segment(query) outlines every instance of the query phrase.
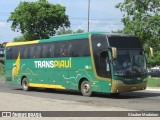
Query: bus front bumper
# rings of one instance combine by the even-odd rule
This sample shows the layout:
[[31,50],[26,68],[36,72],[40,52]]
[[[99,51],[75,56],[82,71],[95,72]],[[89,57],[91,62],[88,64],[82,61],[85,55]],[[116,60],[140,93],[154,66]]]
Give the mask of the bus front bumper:
[[141,90],[145,90],[147,85],[147,81],[145,81],[139,84],[126,84],[122,83],[112,82],[111,93],[118,93],[127,92]]

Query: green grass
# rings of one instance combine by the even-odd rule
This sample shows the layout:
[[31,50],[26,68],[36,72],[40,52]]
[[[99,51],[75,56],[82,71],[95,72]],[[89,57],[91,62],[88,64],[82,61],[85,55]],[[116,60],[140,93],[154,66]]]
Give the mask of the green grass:
[[3,66],[0,62],[0,76],[4,75],[4,64]]
[[151,87],[160,87],[160,78],[156,77],[158,78],[154,77],[150,77],[152,78],[148,78],[148,85],[146,86]]
[[3,77],[5,76],[0,74],[0,78],[5,78]]

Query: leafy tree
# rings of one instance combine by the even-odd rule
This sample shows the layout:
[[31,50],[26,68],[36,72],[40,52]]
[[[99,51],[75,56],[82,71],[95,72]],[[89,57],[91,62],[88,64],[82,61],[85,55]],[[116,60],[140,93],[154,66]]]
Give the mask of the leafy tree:
[[112,33],[123,33],[123,30],[118,30],[116,31],[112,31]]
[[25,40],[26,39],[22,36],[14,38],[13,42],[24,42]]
[[81,33],[85,31],[80,29],[79,29],[76,31],[74,31],[70,29],[61,28],[59,31],[58,30],[56,34],[59,35],[68,34],[77,33]]
[[128,34],[132,34],[138,36],[143,44],[144,44],[145,49],[149,49],[150,46],[154,48],[155,54],[154,60],[150,59],[150,58],[147,54],[148,58],[148,63],[152,65],[159,64],[160,64],[159,60],[158,59],[160,54],[158,53],[160,49],[160,14],[159,16],[160,10],[160,0],[124,0],[124,2],[117,4],[116,7],[120,9],[124,14],[123,15],[122,21],[124,25],[124,29],[123,32]]
[[25,2],[27,1],[20,2],[19,6],[12,12],[11,13],[10,17],[8,18],[8,22],[11,21],[12,23],[11,27],[13,31],[21,31],[26,41],[27,40],[32,40],[44,38],[49,38],[49,36],[54,36],[57,29],[58,31],[59,27],[68,27],[70,26],[70,22],[67,15],[65,13],[65,7],[62,6],[58,4],[51,4],[46,0],[40,0],[36,2]]
[[57,35],[70,34],[74,32],[70,29],[68,29],[66,30],[65,28],[61,28],[56,32]]
[[3,46],[4,45],[0,44],[0,48],[3,48]]
[[75,32],[73,33],[83,33],[85,31],[83,30],[79,29]]

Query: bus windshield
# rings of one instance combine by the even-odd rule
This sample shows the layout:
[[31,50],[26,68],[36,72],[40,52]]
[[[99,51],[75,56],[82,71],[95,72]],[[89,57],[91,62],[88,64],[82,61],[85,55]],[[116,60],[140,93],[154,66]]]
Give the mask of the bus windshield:
[[147,74],[146,65],[146,61],[142,50],[127,50],[119,49],[117,52],[117,59],[113,60],[114,71],[114,75],[119,76],[131,77],[134,76],[141,76]]

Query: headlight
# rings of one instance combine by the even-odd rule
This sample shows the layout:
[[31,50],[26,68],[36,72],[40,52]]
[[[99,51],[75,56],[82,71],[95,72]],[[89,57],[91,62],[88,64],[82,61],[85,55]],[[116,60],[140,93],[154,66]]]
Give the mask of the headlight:
[[115,75],[119,75],[122,76],[126,74],[125,71],[119,70],[121,71],[117,71],[116,70]]
[[117,84],[123,84],[123,81],[119,80],[114,80],[113,82]]
[[143,79],[144,82],[148,81],[146,80],[148,79]]

